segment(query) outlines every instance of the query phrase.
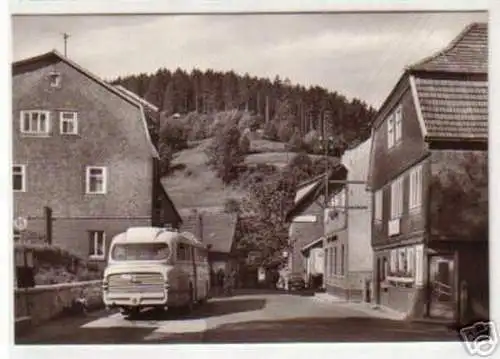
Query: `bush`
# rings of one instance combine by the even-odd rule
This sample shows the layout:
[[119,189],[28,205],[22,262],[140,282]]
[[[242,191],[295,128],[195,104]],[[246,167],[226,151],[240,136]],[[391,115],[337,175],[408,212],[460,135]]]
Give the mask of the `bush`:
[[184,126],[179,120],[172,119],[168,119],[161,124],[160,133],[160,144],[166,144],[171,148],[173,152],[177,152],[187,148],[188,146],[187,140],[188,138],[188,132]]
[[173,157],[173,151],[171,147],[167,144],[165,143],[161,143],[159,147],[159,153],[160,159],[159,163],[160,167],[160,175],[163,176],[169,173],[170,170]]
[[63,283],[92,280],[97,280],[102,278],[102,271],[96,263],[89,262],[56,246],[45,244],[47,243],[16,243],[14,247],[14,251],[20,251],[29,250],[33,252],[33,263],[35,271],[35,284],[39,285]]
[[230,123],[225,127],[223,131],[219,132],[212,142],[205,151],[208,158],[207,164],[211,166],[215,171],[218,177],[221,178],[224,183],[227,184],[238,178],[240,164],[242,164],[244,159],[244,155],[241,151],[240,146],[240,133],[238,129]]
[[246,136],[242,136],[239,146],[242,154],[247,154],[250,152],[250,148],[251,144],[249,138]]
[[224,211],[228,213],[238,213],[240,210],[240,203],[237,199],[233,198],[227,198],[224,205]]
[[279,125],[278,134],[278,139],[282,142],[286,143],[289,142],[294,133],[294,129],[290,123],[285,121],[284,121]]
[[304,143],[300,135],[300,133],[298,129],[296,129],[293,135],[288,143],[289,144],[289,148],[293,151],[300,151],[304,149],[305,149]]
[[266,139],[273,140],[275,141],[278,140],[278,132],[275,124],[271,121],[267,123],[264,128],[264,135]]

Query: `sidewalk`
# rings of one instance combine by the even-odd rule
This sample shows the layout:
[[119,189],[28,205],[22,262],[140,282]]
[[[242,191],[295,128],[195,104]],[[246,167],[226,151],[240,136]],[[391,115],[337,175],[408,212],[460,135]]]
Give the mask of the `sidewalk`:
[[405,320],[406,315],[386,307],[380,305],[376,305],[372,303],[360,302],[349,301],[343,298],[338,297],[331,294],[325,293],[315,293],[312,299],[319,302],[328,303],[345,306],[362,312],[370,316],[378,318],[394,320],[398,320],[400,321]]

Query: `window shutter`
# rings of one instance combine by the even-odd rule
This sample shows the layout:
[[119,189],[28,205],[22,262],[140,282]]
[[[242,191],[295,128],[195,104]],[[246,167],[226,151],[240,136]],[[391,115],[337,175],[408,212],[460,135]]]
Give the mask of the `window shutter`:
[[91,256],[95,254],[94,252],[95,250],[94,237],[94,233],[93,231],[89,231],[88,234],[89,252],[88,251],[89,256]]

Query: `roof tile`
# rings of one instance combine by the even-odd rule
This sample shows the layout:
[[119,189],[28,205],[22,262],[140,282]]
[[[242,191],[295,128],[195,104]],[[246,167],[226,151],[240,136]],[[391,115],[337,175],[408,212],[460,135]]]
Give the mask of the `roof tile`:
[[477,139],[482,140],[487,139],[488,133],[488,81],[447,80],[423,78],[416,78],[415,81],[422,114],[427,130],[429,137],[455,138]]
[[409,67],[411,70],[437,72],[479,73],[484,74],[488,72],[488,25],[485,23],[473,23],[465,29],[443,50]]

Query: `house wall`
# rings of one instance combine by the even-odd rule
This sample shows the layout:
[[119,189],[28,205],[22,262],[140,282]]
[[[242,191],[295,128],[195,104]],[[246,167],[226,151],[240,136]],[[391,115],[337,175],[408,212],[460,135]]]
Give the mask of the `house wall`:
[[[373,253],[371,245],[371,228],[372,202],[371,193],[367,190],[366,183],[359,184],[355,183],[351,183],[347,185],[348,191],[347,201],[349,207],[354,207],[348,210],[347,223],[349,233],[348,246],[348,268],[349,272],[372,272]],[[368,176],[370,151],[371,147],[371,140],[367,140],[355,148],[346,152],[342,158],[342,162],[348,169],[348,173],[347,177],[348,181],[366,181]]]
[[[13,148],[13,163],[26,165],[26,192],[14,193],[14,217],[21,216],[33,218],[29,223],[30,230],[36,229],[44,206],[52,207],[54,220],[54,242],[80,254],[88,252],[87,230],[110,226],[108,238],[116,231],[120,231],[135,223],[150,223],[152,204],[153,167],[151,149],[146,137],[140,109],[113,93],[64,62],[60,62],[33,69],[29,72],[17,73],[13,76],[13,124],[12,128]],[[20,110],[50,110],[50,135],[45,137],[30,137],[20,133]],[[107,195],[85,194],[85,166],[106,166],[108,172]],[[61,110],[78,111],[78,135],[60,135],[59,114]],[[53,70],[61,73],[61,88],[50,88],[48,76]],[[121,217],[107,224],[102,218]],[[64,223],[71,223],[71,229],[63,230]]]
[[[376,302],[406,314],[420,316],[425,310],[423,302],[427,263],[423,244],[426,239],[427,218],[429,199],[428,189],[430,174],[429,150],[423,138],[421,126],[418,119],[413,98],[408,81],[404,80],[397,87],[393,95],[388,101],[386,107],[377,120],[372,137],[373,143],[370,156],[370,168],[368,179],[372,194],[371,211],[375,214],[375,191],[382,190],[382,219],[378,220],[372,215],[373,278],[373,295]],[[391,185],[394,180],[403,177],[403,213],[399,220],[399,231],[389,236],[389,223],[391,219]],[[400,103],[402,107],[402,137],[400,143],[389,149],[387,143],[387,119]],[[410,170],[417,165],[422,165],[422,195],[421,206],[415,209],[409,210],[410,180]],[[405,253],[407,265],[413,267],[412,273],[403,276],[404,281],[398,279],[401,273],[394,273],[395,268],[399,271],[398,266],[391,265],[391,251],[393,256],[399,256],[401,252]]]
[[[380,114],[378,124],[374,131],[372,138],[373,143],[370,156],[370,163],[369,184],[372,190],[377,190],[393,179],[402,172],[427,154],[427,147],[424,141],[422,133],[415,109],[415,104],[408,83],[404,82],[395,94],[393,99],[388,102],[388,107]],[[400,103],[402,107],[403,120],[402,125],[402,140],[401,144],[388,149],[387,140],[387,118],[396,108]]]
[[[324,259],[325,267],[324,282],[327,293],[344,296],[346,288],[349,287],[349,281],[347,268],[348,254],[347,247],[348,249],[348,233],[347,229],[343,229],[327,236],[324,241],[325,254]],[[342,269],[342,259],[344,264]]]
[[[346,209],[337,211],[337,215],[334,219],[327,215],[325,219],[325,264],[326,270],[325,281],[327,292],[354,300],[362,300],[366,285],[371,279],[373,256],[371,245],[371,194],[367,192],[365,183],[347,183],[343,191],[346,198]],[[345,153],[342,159],[342,163],[348,170],[347,181],[366,181],[371,143],[370,140]],[[344,273],[341,273],[341,260],[342,246],[344,250]],[[335,259],[335,248],[337,252],[337,263],[333,263]],[[337,268],[336,275],[333,267]]]
[[323,219],[321,214],[322,210],[318,203],[314,202],[301,215],[306,215],[313,214],[318,216],[317,221],[313,223],[308,223],[292,222],[289,228],[289,240],[292,245],[292,249],[288,259],[288,265],[292,273],[305,273],[306,269],[306,259],[302,254],[301,249],[308,244],[319,238],[323,235]]

